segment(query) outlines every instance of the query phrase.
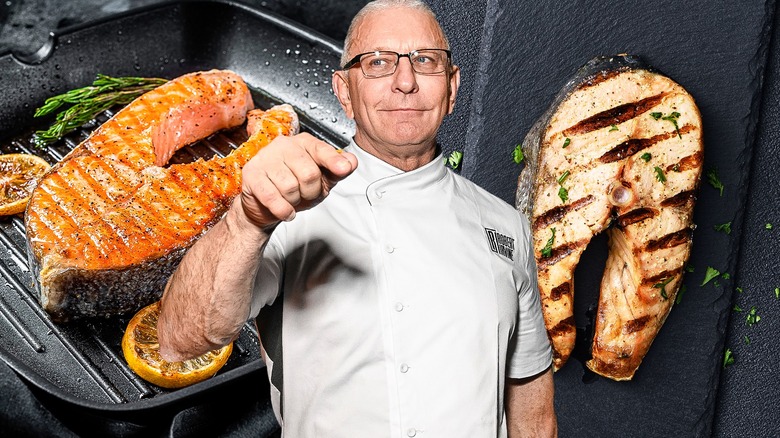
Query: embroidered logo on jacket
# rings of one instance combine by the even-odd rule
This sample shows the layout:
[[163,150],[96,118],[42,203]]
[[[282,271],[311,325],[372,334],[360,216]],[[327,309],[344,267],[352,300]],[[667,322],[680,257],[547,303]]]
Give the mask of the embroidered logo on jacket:
[[495,253],[503,256],[511,260],[513,259],[513,253],[515,248],[514,243],[514,238],[499,233],[494,229],[485,228],[487,237],[491,250]]

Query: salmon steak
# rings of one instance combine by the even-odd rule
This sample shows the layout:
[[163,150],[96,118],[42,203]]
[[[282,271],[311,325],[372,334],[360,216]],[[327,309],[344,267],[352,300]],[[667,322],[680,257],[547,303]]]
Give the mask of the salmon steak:
[[531,221],[542,308],[546,327],[554,352],[554,369],[561,369],[575,347],[576,327],[574,313],[574,272],[586,247],[594,236],[606,230],[608,237],[608,255],[601,283],[588,368],[598,374],[616,380],[631,380],[672,308],[690,255],[694,225],[692,216],[703,165],[702,125],[700,113],[692,96],[681,86],[648,66],[637,56],[597,57],[582,67],[558,94],[550,107],[531,128],[524,140],[523,147],[527,162],[518,179],[515,207]]
[[[108,317],[133,312],[160,298],[165,284],[186,250],[222,216],[240,190],[242,166],[276,136],[297,133],[299,120],[290,105],[280,105],[265,111],[255,110],[250,91],[240,76],[230,71],[213,70],[186,74],[144,94],[120,110],[76,147],[44,176],[32,194],[25,215],[28,255],[42,306],[57,323],[84,317]],[[221,130],[239,127],[248,119],[249,139],[224,157],[165,166],[176,150]]]

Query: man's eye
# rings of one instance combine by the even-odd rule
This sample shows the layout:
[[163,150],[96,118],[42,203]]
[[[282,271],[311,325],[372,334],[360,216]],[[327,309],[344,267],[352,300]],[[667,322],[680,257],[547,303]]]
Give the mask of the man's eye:
[[422,64],[429,63],[433,61],[430,57],[423,55],[422,55],[414,58],[414,62],[417,64]]
[[372,67],[382,67],[386,66],[389,62],[387,59],[383,58],[374,58],[369,61],[369,66]]

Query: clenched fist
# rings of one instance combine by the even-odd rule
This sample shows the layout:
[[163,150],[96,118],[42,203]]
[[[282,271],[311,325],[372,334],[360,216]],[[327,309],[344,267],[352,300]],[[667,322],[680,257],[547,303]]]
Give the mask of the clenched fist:
[[254,225],[264,229],[269,229],[281,221],[290,221],[295,217],[295,213],[312,207],[323,199],[336,183],[353,172],[357,166],[357,158],[352,154],[339,150],[307,133],[303,133],[293,136],[278,136],[244,166],[242,173],[242,189],[240,200],[246,218]]

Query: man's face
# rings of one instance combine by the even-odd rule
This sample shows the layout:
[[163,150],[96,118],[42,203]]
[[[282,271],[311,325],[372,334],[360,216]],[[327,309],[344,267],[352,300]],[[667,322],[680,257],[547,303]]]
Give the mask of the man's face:
[[[414,73],[409,58],[400,58],[396,71],[392,75],[378,78],[365,78],[358,64],[347,71],[336,71],[333,77],[333,88],[347,115],[356,121],[355,141],[363,147],[383,153],[399,155],[412,154],[431,149],[435,143],[436,133],[445,115],[452,112],[459,81],[459,70],[454,66],[449,74],[422,75]],[[394,8],[371,14],[364,18],[355,32],[348,55],[350,59],[358,54],[378,50],[394,51],[402,54],[421,49],[445,49],[442,32],[434,19],[425,13],[407,8]]]

